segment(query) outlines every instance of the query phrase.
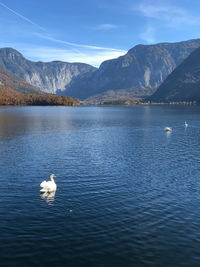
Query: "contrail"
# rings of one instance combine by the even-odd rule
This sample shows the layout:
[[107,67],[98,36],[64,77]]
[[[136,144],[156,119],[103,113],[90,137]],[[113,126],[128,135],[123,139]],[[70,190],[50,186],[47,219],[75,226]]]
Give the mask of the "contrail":
[[38,36],[41,38],[45,39],[59,43],[60,43],[76,47],[79,47],[87,49],[102,50],[106,50],[122,52],[126,53],[128,51],[126,51],[119,49],[103,47],[95,46],[86,45],[82,44],[78,44],[70,42],[57,39],[43,34],[37,33],[34,34]]
[[22,19],[35,26],[36,26],[42,30],[46,30],[43,28],[39,25],[29,19],[15,11],[7,6],[1,2],[0,1],[0,5],[7,9],[14,14]]
[[[70,42],[57,39],[49,36],[45,34],[35,33],[35,35],[39,36],[41,38],[45,39],[59,43],[60,43],[72,46],[77,47],[88,49],[101,50],[108,50],[112,51],[125,52],[123,53],[127,52],[119,49],[109,48],[108,48],[96,46],[85,45],[83,44],[78,44]],[[43,31],[47,31],[45,29],[36,23],[24,16],[14,10],[10,8],[6,5],[1,2],[0,3],[1,7],[2,6],[17,16],[29,23],[37,27]]]

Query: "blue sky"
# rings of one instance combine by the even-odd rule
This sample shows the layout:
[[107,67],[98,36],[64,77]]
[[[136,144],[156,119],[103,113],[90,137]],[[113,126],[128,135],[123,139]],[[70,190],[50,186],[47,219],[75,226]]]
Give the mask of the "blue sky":
[[0,47],[13,47],[22,53],[26,58],[36,61],[45,61],[60,60],[70,62],[82,62],[97,66],[103,61],[108,59],[115,58],[126,53],[129,49],[138,44],[150,44],[162,42],[173,42],[197,38],[200,37],[200,1],[198,0],[72,0],[11,0],[0,0]]

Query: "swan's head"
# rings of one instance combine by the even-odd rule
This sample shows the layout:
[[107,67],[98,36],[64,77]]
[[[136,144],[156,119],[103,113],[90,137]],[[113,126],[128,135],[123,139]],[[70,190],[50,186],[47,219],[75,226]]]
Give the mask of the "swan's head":
[[55,174],[51,174],[50,178],[52,178],[56,177]]

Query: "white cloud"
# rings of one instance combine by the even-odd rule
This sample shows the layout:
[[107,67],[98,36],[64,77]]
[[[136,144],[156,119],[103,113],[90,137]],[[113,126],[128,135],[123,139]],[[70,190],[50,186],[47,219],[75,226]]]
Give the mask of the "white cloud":
[[150,4],[146,2],[144,2],[133,8],[134,11],[139,11],[144,17],[159,20],[165,22],[169,26],[174,26],[172,27],[179,26],[183,26],[183,24],[190,25],[199,25],[200,21],[199,17],[189,14],[188,10],[181,8],[177,6],[169,5],[156,5]]
[[93,28],[96,30],[110,30],[118,28],[118,26],[114,24],[99,24],[101,25],[97,25],[97,26]]
[[154,43],[156,42],[155,37],[155,30],[151,25],[147,25],[146,30],[142,33],[140,34],[140,38],[150,44],[150,43]]
[[35,52],[36,58],[46,61],[59,60],[70,62],[80,62],[89,64],[97,67],[105,60],[112,59],[120,56],[125,54],[127,51],[124,50],[111,48],[95,46],[86,45],[73,43],[57,39],[43,34],[35,33],[38,37],[46,39],[50,41],[55,42],[62,44],[66,46],[66,49],[43,48],[31,49],[30,52],[30,56]]
[[25,56],[34,60],[50,61],[58,60],[68,62],[77,62],[86,63],[94,66],[97,67],[104,61],[110,59],[116,58],[120,56],[125,54],[126,51],[111,51],[107,50],[103,51],[92,51],[92,52],[87,50],[83,51],[72,50],[68,49],[57,49],[49,47],[37,47],[29,49],[26,48],[22,51]]
[[24,57],[30,60],[37,61],[42,61],[46,62],[58,60],[72,63],[74,62],[78,62],[85,63],[98,67],[103,61],[119,57],[119,56],[123,55],[128,51],[118,50],[96,50],[84,49],[78,50],[73,48],[61,49],[48,46],[44,46],[28,45],[21,43],[6,43],[0,42],[0,47],[13,47],[17,50],[24,55]]

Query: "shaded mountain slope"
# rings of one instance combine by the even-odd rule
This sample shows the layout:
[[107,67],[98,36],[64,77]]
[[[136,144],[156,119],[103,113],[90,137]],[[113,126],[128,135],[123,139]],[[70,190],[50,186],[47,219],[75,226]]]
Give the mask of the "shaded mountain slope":
[[11,88],[22,93],[40,94],[43,93],[35,87],[34,87],[23,80],[21,79],[17,76],[6,69],[1,67],[0,68],[0,85],[2,85],[7,88]]
[[149,99],[151,101],[159,102],[182,101],[200,101],[200,48],[198,48],[189,55],[189,57],[184,60],[166,79],[163,83],[158,89]]
[[68,105],[72,106],[77,104],[75,100],[69,97],[65,96],[60,96],[56,95],[46,94],[42,92],[36,88],[32,86],[9,71],[3,68],[0,68],[0,105]]

